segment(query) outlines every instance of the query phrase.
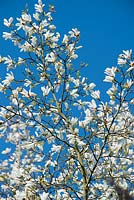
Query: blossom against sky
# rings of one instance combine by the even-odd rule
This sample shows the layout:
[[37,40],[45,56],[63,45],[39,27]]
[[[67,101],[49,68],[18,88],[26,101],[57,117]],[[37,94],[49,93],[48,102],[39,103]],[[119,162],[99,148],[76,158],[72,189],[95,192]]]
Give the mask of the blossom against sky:
[[[58,1],[52,0],[44,0],[43,2],[47,5],[52,3],[55,7],[56,12],[54,15],[55,24],[57,27],[57,31],[64,35],[70,30],[77,27],[81,32],[81,36],[80,45],[84,46],[79,51],[79,61],[86,62],[90,65],[86,70],[86,76],[92,81],[94,81],[102,87],[106,87],[105,86],[102,80],[104,79],[104,73],[105,68],[116,64],[118,54],[123,50],[130,49],[134,49],[134,42],[133,38],[134,32],[134,28],[133,24],[134,18],[134,0],[100,0],[96,0],[92,1],[88,0],[63,0],[65,1],[59,0]],[[6,31],[3,25],[3,19],[8,18],[12,16],[13,18],[20,17],[22,9],[23,11],[26,4],[27,4],[32,13],[36,0],[26,0],[20,1],[16,0],[12,1],[7,0],[1,1],[0,10],[0,34],[2,37],[2,32]],[[10,41],[6,41],[2,38],[0,38],[0,54],[9,54],[14,55],[20,52],[15,52],[15,49]]]

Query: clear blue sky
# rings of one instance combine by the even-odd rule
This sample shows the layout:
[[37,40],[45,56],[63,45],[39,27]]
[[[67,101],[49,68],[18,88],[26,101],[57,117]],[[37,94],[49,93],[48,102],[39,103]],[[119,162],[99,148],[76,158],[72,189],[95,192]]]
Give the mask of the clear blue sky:
[[[100,88],[104,87],[102,81],[104,78],[103,72],[105,68],[109,66],[116,65],[117,55],[123,50],[130,49],[130,48],[134,49],[134,0],[44,0],[44,4],[54,4],[56,8],[56,12],[54,15],[55,23],[57,27],[57,31],[59,31],[62,35],[72,28],[77,27],[81,32],[81,44],[83,45],[83,49],[79,50],[79,57],[80,61],[84,61],[89,64],[89,68],[87,69],[85,74],[88,76],[91,82],[94,81],[98,84]],[[15,17],[19,17],[23,8],[24,8],[26,3],[28,3],[30,9],[33,10],[33,5],[38,1],[34,0],[2,0],[0,3],[0,37],[2,34],[2,32],[6,30],[3,25],[3,18],[8,18],[11,16]],[[15,51],[11,43],[0,38],[0,53],[8,54],[14,55]]]

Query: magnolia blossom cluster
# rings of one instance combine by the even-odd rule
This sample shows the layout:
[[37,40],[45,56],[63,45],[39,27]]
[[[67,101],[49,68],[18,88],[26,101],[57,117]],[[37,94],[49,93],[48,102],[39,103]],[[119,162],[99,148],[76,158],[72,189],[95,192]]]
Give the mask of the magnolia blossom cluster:
[[1,77],[0,88],[1,101],[0,106],[0,137],[4,144],[1,151],[2,157],[0,161],[0,182],[1,186],[0,193],[1,200],[7,199],[22,200],[26,199],[47,200],[51,199],[58,200],[80,200],[97,199],[104,200],[108,199],[113,200],[133,198],[134,194],[133,188],[134,156],[133,148],[134,126],[134,115],[133,111],[134,99],[133,95],[134,89],[134,76],[133,57],[132,50],[123,51],[119,56],[117,66],[108,67],[105,71],[105,77],[104,82],[109,82],[110,86],[106,93],[108,96],[107,101],[102,100],[101,92],[93,82],[88,82],[87,78],[81,75],[81,69],[85,64],[80,65],[73,61],[78,57],[77,50],[81,48],[78,44],[80,35],[80,31],[74,28],[62,37],[53,23],[52,13],[55,7],[51,6],[45,10],[46,5],[40,0],[35,5],[35,13],[32,15],[26,10],[16,22],[11,16],[9,19],[4,19],[4,25],[9,28],[9,32],[4,32],[3,36],[5,40],[10,39],[20,50],[20,57],[14,58],[9,55],[6,57],[0,56],[1,67],[6,67],[5,77]]

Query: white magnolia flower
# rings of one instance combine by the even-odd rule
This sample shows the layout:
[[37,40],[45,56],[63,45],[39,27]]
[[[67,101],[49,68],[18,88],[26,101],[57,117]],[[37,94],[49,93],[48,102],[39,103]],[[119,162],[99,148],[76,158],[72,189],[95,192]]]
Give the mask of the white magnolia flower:
[[48,17],[48,21],[52,21],[53,19],[51,15],[51,12],[47,12],[46,15]]
[[27,87],[32,85],[32,82],[30,80],[26,79],[25,80],[24,86],[25,85]]
[[14,80],[14,76],[12,72],[11,73],[7,73],[6,75],[6,79],[2,81],[3,84],[7,86],[9,86],[12,81]]
[[133,70],[134,68],[134,61],[130,61],[129,67],[130,66],[127,71],[128,72]]
[[86,109],[85,112],[86,116],[84,120],[83,121],[79,121],[79,126],[83,128],[85,128],[93,119],[92,113],[91,113],[90,109]]
[[128,50],[123,50],[124,55],[123,53],[123,55],[125,59],[130,59],[132,54],[132,49]]
[[46,61],[49,62],[54,63],[56,59],[56,57],[55,53],[51,52],[52,53],[47,54],[45,58]]
[[55,33],[51,33],[49,29],[44,35],[46,40],[50,39],[54,34]]
[[78,37],[80,35],[80,31],[76,28],[73,28],[72,31],[69,31],[70,37]]
[[31,89],[27,92],[29,92],[29,96],[32,97],[36,97],[37,95],[37,94],[31,91]]
[[29,149],[27,150],[32,149],[35,147],[35,143],[30,142],[26,142],[26,143],[20,146],[24,149]]
[[13,19],[11,16],[8,20],[6,19],[4,19],[4,25],[8,27],[10,27],[12,25]]
[[124,88],[130,88],[132,86],[133,82],[130,78],[130,80],[127,79],[126,83],[124,84]]
[[2,154],[6,154],[10,153],[11,149],[12,148],[7,148],[0,153]]
[[23,88],[23,90],[19,93],[23,94],[21,95],[27,98],[34,97],[36,96],[36,93],[32,92],[31,90],[27,91],[27,90]]
[[38,0],[38,4],[35,4],[35,8],[36,12],[41,13],[43,12],[43,9],[44,5],[41,0]]
[[33,17],[38,21],[40,20],[39,15],[40,17],[39,13],[35,13],[34,15],[33,13]]
[[62,42],[62,43],[67,44],[69,40],[68,36],[65,34],[63,39]]
[[92,97],[96,99],[100,99],[100,91],[98,90],[94,91],[92,91],[91,94]]
[[91,102],[88,103],[88,107],[93,110],[97,108],[97,107],[96,103],[94,99],[92,99]]
[[4,57],[4,64],[7,64],[8,65],[8,69],[13,68],[13,65],[14,63],[11,57],[9,55],[8,57]]
[[19,93],[23,94],[21,95],[27,98],[29,98],[29,94],[27,90],[23,88],[23,90]]
[[75,36],[79,36],[80,35],[80,31],[76,28],[73,28],[72,31],[74,32]]
[[55,152],[60,152],[61,148],[61,147],[62,146],[58,145],[53,144],[51,150],[53,151],[51,152],[57,153]]
[[56,28],[56,26],[52,24],[50,24],[49,27],[49,29],[54,31]]
[[16,29],[18,30],[22,29],[20,28],[24,29],[25,25],[26,22],[21,18],[17,18],[18,22],[15,24],[18,28]]
[[77,89],[72,89],[74,90],[70,91],[70,95],[74,98],[77,98],[79,96],[78,91]]
[[78,118],[76,117],[72,117],[70,121],[72,125],[76,125],[78,121]]
[[19,51],[23,52],[21,51],[28,52],[30,51],[32,46],[31,45],[30,43],[26,41],[24,44],[19,46],[19,47],[21,50]]
[[116,70],[117,72],[117,68],[113,66],[112,68],[107,68],[105,69],[105,73],[106,75],[114,77],[115,75]]
[[[42,29],[49,25],[48,21],[45,19],[43,20],[42,20],[40,24],[39,29],[41,28]],[[47,29],[44,30],[47,31]]]
[[55,161],[48,160],[45,165],[45,168],[50,166],[55,167],[57,164],[57,162]]
[[70,55],[70,59],[77,59],[78,57],[78,55],[73,52],[75,51],[72,51]]
[[51,38],[51,42],[55,43],[58,42],[58,41],[60,37],[60,33],[58,32],[57,31],[56,36],[52,36]]
[[94,89],[95,86],[97,86],[93,83],[90,83],[88,86],[90,90]]
[[105,79],[102,81],[107,82],[113,82],[114,81],[114,77],[110,76],[105,76]]
[[110,98],[114,97],[117,91],[118,91],[117,86],[113,84],[111,88],[110,87],[106,93],[110,96]]
[[72,105],[77,106],[78,106],[78,110],[80,110],[80,109],[85,107],[85,105],[89,105],[87,104],[89,103],[81,100],[77,100],[77,102]]
[[4,31],[2,36],[5,40],[9,39],[12,39],[12,31],[11,33],[5,32]]
[[18,57],[18,63],[16,64],[20,65],[24,63],[26,61],[20,57]]
[[67,48],[66,48],[69,53],[70,53],[74,52],[75,46],[74,48],[74,43],[67,45]]
[[51,89],[47,86],[45,87],[44,85],[42,88],[41,86],[42,93],[43,91],[43,96],[47,96],[49,94],[50,90]]
[[27,22],[31,22],[31,15],[29,14],[24,13],[23,15],[22,13],[22,19]]
[[67,135],[67,139],[68,139],[70,144],[74,144],[76,140],[75,135],[69,134]]

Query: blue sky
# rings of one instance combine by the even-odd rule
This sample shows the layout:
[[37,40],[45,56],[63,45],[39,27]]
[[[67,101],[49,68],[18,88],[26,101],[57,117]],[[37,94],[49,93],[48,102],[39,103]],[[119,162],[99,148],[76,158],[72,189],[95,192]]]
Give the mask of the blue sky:
[[[54,15],[54,20],[57,27],[57,31],[63,34],[67,32],[72,28],[77,27],[81,32],[81,38],[80,43],[83,47],[83,49],[79,50],[79,61],[86,61],[89,65],[85,72],[91,82],[93,81],[98,84],[100,90],[104,88],[106,84],[101,81],[104,79],[104,69],[109,66],[116,65],[117,57],[119,53],[123,50],[134,48],[134,0],[83,0],[44,0],[44,4],[54,4],[56,8],[56,12]],[[7,31],[3,25],[3,18],[8,18],[11,16],[16,17],[20,17],[21,12],[24,8],[26,3],[28,3],[30,10],[33,10],[34,3],[36,3],[36,0],[20,0],[22,1],[14,0],[5,0],[0,2],[0,37],[1,37],[3,31]],[[0,54],[8,54],[15,55],[16,53],[15,49],[11,43],[0,38],[0,50]]]

